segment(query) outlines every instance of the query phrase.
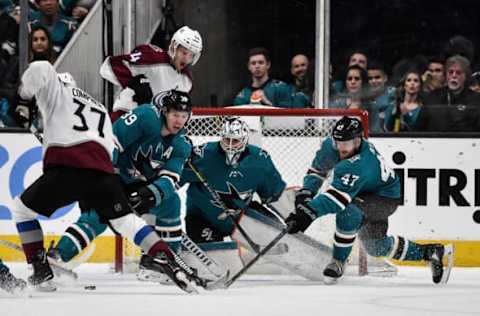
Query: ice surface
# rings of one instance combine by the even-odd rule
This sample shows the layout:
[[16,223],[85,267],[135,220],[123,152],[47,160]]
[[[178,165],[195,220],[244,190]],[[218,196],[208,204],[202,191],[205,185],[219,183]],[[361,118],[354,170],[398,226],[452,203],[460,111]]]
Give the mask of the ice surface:
[[[175,287],[137,281],[134,274],[121,275],[110,273],[108,265],[92,264],[85,264],[77,270],[80,279],[76,282],[63,280],[56,293],[41,293],[30,290],[24,294],[13,296],[0,290],[0,316],[36,316],[40,315],[53,316],[137,316],[161,315],[170,316],[184,315],[193,316],[205,315],[214,316],[251,316],[344,315],[353,316],[368,315],[372,316],[417,315],[480,315],[480,269],[453,268],[448,285],[435,285],[431,282],[430,271],[426,268],[401,267],[398,276],[390,278],[347,276],[337,285],[331,286],[305,281],[298,277],[281,275],[249,275],[241,279],[227,290],[219,290],[211,292],[202,291],[200,295],[188,295]],[[30,273],[24,264],[8,264],[17,276],[25,277]],[[86,285],[95,285],[97,290],[84,290]]]

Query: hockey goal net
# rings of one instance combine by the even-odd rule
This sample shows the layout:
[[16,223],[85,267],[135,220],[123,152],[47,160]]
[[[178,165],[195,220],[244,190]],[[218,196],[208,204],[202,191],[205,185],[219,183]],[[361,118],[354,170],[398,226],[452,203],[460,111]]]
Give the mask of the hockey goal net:
[[[248,125],[250,129],[249,142],[262,148],[268,152],[288,187],[292,188],[301,186],[305,175],[321,143],[329,134],[336,121],[345,115],[357,117],[362,121],[365,128],[365,137],[368,137],[368,115],[366,111],[358,110],[326,109],[288,109],[239,106],[241,107],[217,108],[194,108],[192,117],[187,126],[188,134],[195,146],[210,141],[219,140],[220,134],[225,117],[232,116],[240,116]],[[132,251],[132,245],[121,238],[117,238],[116,261],[116,270],[121,272],[126,261],[131,262],[133,257],[138,256],[139,251]],[[312,237],[331,244],[335,223],[334,219],[330,219],[327,224],[316,225],[307,231]],[[353,264],[358,265],[360,274],[366,274],[366,257],[357,245]]]

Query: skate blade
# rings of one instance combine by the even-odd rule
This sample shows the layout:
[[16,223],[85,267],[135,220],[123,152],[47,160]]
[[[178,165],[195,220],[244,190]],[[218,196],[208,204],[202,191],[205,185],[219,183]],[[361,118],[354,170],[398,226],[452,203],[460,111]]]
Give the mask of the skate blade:
[[334,285],[338,283],[338,279],[340,278],[331,277],[327,276],[324,276],[323,279],[324,284],[329,285]]
[[140,270],[137,274],[137,278],[139,281],[146,282],[150,282],[159,283],[165,285],[173,285],[173,282],[164,274],[154,271],[150,270],[140,269]]
[[453,244],[449,244],[444,246],[444,257],[445,255],[447,259],[447,263],[445,266],[442,277],[439,283],[444,284],[448,282],[451,270],[453,266],[454,260],[454,248]]
[[35,285],[32,287],[36,290],[34,291],[43,292],[53,292],[57,290],[57,288],[55,284],[54,284],[52,280],[48,280],[50,281],[43,282],[37,285]]

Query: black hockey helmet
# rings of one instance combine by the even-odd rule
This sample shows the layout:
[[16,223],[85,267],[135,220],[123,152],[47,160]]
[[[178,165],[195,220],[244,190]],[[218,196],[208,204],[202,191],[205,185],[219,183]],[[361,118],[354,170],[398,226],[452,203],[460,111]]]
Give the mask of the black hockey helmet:
[[363,130],[362,124],[360,120],[356,118],[344,116],[339,120],[336,123],[332,131],[332,136],[334,140],[339,141],[347,141],[362,136]]
[[164,113],[165,113],[171,110],[182,111],[187,112],[190,114],[192,110],[192,105],[191,100],[189,94],[181,91],[175,90],[171,90],[167,91],[161,92],[154,96],[152,100],[152,104],[154,105]]

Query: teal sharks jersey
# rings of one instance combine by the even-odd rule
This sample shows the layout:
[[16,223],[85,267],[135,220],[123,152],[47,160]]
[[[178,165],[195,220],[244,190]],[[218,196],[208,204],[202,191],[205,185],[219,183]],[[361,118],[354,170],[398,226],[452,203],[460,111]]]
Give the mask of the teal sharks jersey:
[[[399,199],[401,194],[400,185],[400,181],[394,170],[387,166],[383,158],[378,152],[372,143],[367,140],[363,139],[358,153],[350,158],[341,160],[333,140],[330,136],[322,144],[321,148],[317,152],[311,167],[304,179],[304,187],[315,193],[321,190],[310,203],[311,207],[316,210],[319,216],[329,213],[336,213],[344,209],[356,196],[364,194],[373,194],[384,197]],[[325,184],[324,182],[325,176],[329,173]]]
[[164,118],[155,106],[144,104],[125,114],[113,124],[113,130],[118,142],[117,141],[118,148],[114,154],[114,164],[122,178],[127,183],[137,181],[138,179],[155,181],[153,183],[163,194],[163,199],[168,199],[171,195],[175,193],[175,185],[179,180],[183,170],[184,165],[191,153],[191,145],[183,130],[174,135],[169,135],[165,137],[161,136],[162,127],[165,123]]
[[[220,196],[229,209],[245,209],[252,199],[254,193],[258,194],[263,203],[275,201],[280,197],[286,185],[267,152],[253,145],[248,145],[236,166],[227,165],[225,153],[218,142],[210,142],[194,148],[194,153],[192,160],[194,165],[206,179],[209,184]],[[213,199],[211,195],[187,165],[182,175],[181,183],[190,183],[187,193],[187,212],[198,212],[220,231],[228,233],[234,228],[229,220],[218,220],[217,216],[224,211]]]

